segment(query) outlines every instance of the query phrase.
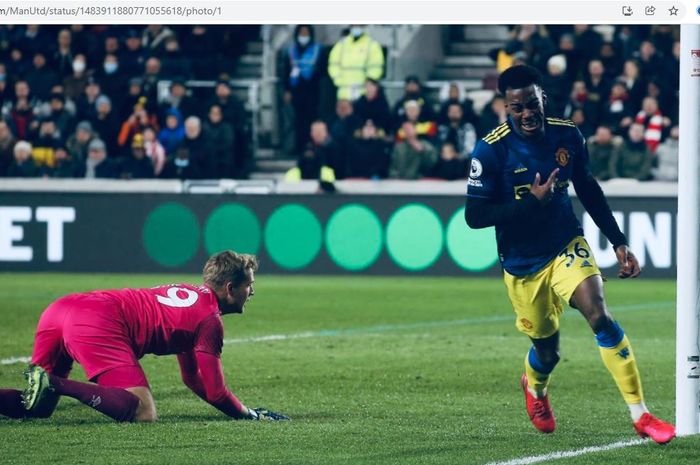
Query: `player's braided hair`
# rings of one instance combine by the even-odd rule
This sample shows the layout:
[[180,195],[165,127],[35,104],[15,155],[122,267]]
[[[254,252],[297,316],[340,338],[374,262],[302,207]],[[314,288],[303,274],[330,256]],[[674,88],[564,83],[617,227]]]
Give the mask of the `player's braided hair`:
[[204,265],[203,274],[204,283],[215,289],[221,288],[226,282],[231,281],[235,287],[241,284],[246,278],[246,270],[251,269],[254,273],[258,268],[258,262],[256,256],[248,254],[237,253],[230,250],[226,250],[218,253],[210,257]]
[[516,65],[507,69],[500,74],[498,81],[498,89],[501,94],[505,95],[507,89],[520,89],[533,84],[542,87],[543,76],[538,69],[528,65]]

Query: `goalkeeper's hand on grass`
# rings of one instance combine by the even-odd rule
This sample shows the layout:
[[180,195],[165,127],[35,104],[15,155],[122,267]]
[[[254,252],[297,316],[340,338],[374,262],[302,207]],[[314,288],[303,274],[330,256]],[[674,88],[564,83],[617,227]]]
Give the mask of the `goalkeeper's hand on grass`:
[[265,421],[277,421],[290,420],[290,418],[282,414],[270,411],[264,408],[259,408],[252,409],[250,407],[248,410],[249,414],[248,418],[252,420]]

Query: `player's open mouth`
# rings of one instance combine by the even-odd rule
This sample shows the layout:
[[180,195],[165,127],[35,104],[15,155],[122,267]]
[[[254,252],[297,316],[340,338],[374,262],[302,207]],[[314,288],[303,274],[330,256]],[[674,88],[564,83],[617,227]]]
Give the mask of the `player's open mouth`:
[[524,132],[531,133],[536,132],[540,127],[539,120],[535,119],[525,121],[524,119],[521,123],[521,127]]

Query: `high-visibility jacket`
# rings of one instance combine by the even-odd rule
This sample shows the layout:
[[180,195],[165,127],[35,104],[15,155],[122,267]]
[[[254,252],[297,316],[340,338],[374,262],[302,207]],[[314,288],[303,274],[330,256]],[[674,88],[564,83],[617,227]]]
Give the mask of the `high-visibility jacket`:
[[384,55],[380,44],[365,33],[357,39],[347,36],[334,45],[329,56],[328,72],[338,90],[337,98],[354,100],[364,94],[364,83],[367,77],[378,80],[382,77],[384,64]]

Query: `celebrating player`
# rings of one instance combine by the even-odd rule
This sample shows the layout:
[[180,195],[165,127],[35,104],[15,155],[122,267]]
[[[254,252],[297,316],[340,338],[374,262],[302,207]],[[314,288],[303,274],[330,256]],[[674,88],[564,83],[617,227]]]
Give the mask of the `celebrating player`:
[[[254,294],[253,283],[258,264],[255,256],[226,251],[212,256],[205,264],[203,272],[204,285],[174,284],[148,289],[130,289],[89,292],[62,297],[49,306],[40,317],[30,366],[26,372],[28,386],[24,393],[14,389],[0,389],[0,414],[15,418],[51,416],[61,395],[72,397],[117,421],[151,422],[157,419],[155,405],[145,374],[138,361],[145,354],[177,354],[183,381],[198,396],[227,415],[237,419],[270,420],[288,420],[286,416],[262,409],[251,409],[242,404],[226,387],[220,358],[223,342],[222,314],[243,313],[245,304]],[[69,380],[68,376],[74,360],[82,365],[91,383]]]
[[637,277],[641,270],[637,259],[628,248],[626,236],[619,229],[600,187],[589,170],[587,149],[582,135],[571,121],[545,117],[546,96],[542,88],[542,77],[534,67],[519,65],[507,69],[500,75],[498,86],[506,101],[508,119],[484,137],[474,151],[469,177],[465,216],[467,224],[474,229],[495,226],[500,261],[504,270],[504,279],[516,316],[516,327],[531,339],[532,345],[525,358],[525,373],[521,379],[528,414],[534,426],[543,433],[552,433],[556,424],[547,393],[550,375],[559,360],[559,317],[562,312],[560,297],[585,317],[594,333],[604,364],[612,375],[628,406],[636,432],[643,437],[650,437],[658,443],[668,443],[675,435],[675,428],[650,414],[645,406],[639,372],[628,338],[606,307],[601,275],[572,208],[567,189],[571,181],[580,202],[612,244],[620,267],[618,275],[621,279]]

